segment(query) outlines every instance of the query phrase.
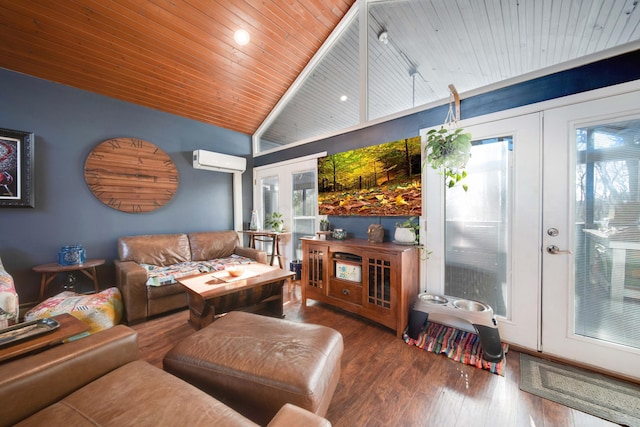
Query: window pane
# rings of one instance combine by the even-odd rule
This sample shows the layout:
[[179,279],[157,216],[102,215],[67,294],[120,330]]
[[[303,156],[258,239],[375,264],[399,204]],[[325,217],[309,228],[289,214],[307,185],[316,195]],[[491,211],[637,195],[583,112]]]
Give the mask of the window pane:
[[510,286],[508,273],[509,225],[512,179],[510,164],[512,149],[512,137],[504,137],[473,142],[470,161],[467,166],[468,177],[464,180],[470,189],[466,193],[460,185],[446,190],[445,269],[445,293],[452,296],[480,301],[490,305],[497,315],[507,316],[508,308],[506,304]]
[[640,119],[576,129],[576,143],[575,264],[575,333],[585,336],[640,348],[640,335],[638,327],[640,320],[640,233],[638,220],[640,216],[640,189],[639,184],[640,162]]
[[266,177],[262,180],[261,184],[262,192],[263,208],[264,210],[262,219],[264,220],[267,216],[274,212],[279,211],[279,205],[278,207],[279,197],[279,191],[278,186],[279,182],[277,176],[273,176],[271,177]]
[[[280,212],[279,207],[279,181],[278,176],[272,176],[270,177],[266,177],[261,180],[262,200],[263,211],[260,219],[262,222],[260,228],[267,231],[270,227],[265,226],[264,222],[268,216],[274,212]],[[270,253],[272,249],[272,244],[268,241],[257,244],[256,247]]]
[[315,170],[292,174],[292,184],[293,228],[292,232],[293,252],[294,259],[302,259],[301,243],[300,238],[304,236],[311,236],[315,235],[315,226],[318,200],[317,197],[316,183],[317,179]]

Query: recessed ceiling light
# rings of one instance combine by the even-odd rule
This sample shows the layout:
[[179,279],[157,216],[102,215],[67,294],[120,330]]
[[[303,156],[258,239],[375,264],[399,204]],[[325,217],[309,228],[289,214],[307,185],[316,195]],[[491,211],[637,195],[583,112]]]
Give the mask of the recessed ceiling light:
[[248,44],[250,40],[250,36],[248,32],[243,29],[239,29],[241,30],[237,30],[234,34],[234,39],[236,43],[240,45],[244,45]]
[[348,97],[346,95],[342,95],[340,98],[340,101],[344,102],[348,100]]

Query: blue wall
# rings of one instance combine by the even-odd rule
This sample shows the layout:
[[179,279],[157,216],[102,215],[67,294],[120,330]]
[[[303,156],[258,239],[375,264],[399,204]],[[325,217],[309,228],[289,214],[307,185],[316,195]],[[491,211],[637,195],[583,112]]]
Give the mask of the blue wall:
[[[191,165],[192,149],[203,149],[247,157],[249,169],[243,175],[243,218],[248,222],[252,203],[251,190],[251,143],[250,136],[88,92],[13,72],[0,69],[0,128],[33,132],[35,136],[35,208],[0,208],[0,256],[6,268],[14,278],[22,303],[37,300],[40,276],[30,270],[33,266],[56,261],[56,255],[61,246],[78,243],[84,245],[88,258],[106,258],[107,264],[97,269],[101,288],[115,284],[112,260],[117,257],[117,237],[128,235],[233,229],[232,188],[232,174],[192,169]],[[93,196],[84,181],[83,166],[89,152],[101,142],[114,137],[136,137],[149,141],[164,150],[176,164],[179,174],[179,187],[173,199],[156,211],[139,214],[124,213],[108,207]],[[58,290],[62,276],[52,284],[51,295]],[[82,289],[90,284],[84,278],[78,286]]]
[[[251,141],[250,136],[24,75],[0,69],[0,128],[35,132],[35,187],[36,205],[34,209],[0,208],[0,255],[6,268],[14,277],[22,302],[34,301],[37,297],[40,277],[30,269],[36,265],[55,261],[60,246],[76,243],[83,244],[90,258],[107,258],[107,265],[98,269],[102,288],[114,284],[112,260],[117,257],[116,239],[124,235],[229,229],[233,227],[231,175],[192,169],[191,151],[199,148],[248,157],[248,170],[243,176],[243,219],[249,221],[252,202]],[[179,189],[172,200],[157,211],[143,214],[128,214],[111,209],[97,200],[84,183],[83,164],[90,150],[104,140],[121,136],[137,137],[152,142],[169,154],[176,164],[180,175]],[[462,100],[462,118],[468,118],[633,80],[640,79],[640,50]],[[442,123],[448,107],[442,106],[374,126],[257,158],[253,163],[263,165],[322,151],[333,153],[418,135],[420,129]],[[336,217],[330,219],[334,226],[346,228],[352,236],[366,238],[367,226],[372,223],[382,223],[388,234],[398,218]]]

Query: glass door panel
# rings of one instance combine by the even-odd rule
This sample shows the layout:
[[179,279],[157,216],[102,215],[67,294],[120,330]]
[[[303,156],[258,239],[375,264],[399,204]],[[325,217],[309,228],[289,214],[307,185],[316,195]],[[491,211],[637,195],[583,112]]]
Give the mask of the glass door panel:
[[511,135],[472,142],[471,157],[467,168],[468,176],[464,182],[469,186],[469,191],[465,192],[462,187],[454,187],[446,190],[445,271],[445,294],[458,297],[480,301],[490,305],[497,315],[507,317],[508,271],[508,245],[510,238],[510,226],[509,215],[512,199],[510,194],[512,186],[511,166],[511,155],[513,148],[513,139]]
[[[262,206],[260,213],[261,227],[262,230],[266,230],[271,229],[264,224],[265,219],[274,212],[282,212],[279,206],[279,177],[276,175],[272,176],[265,176],[260,179],[260,183]],[[272,253],[272,243],[270,239],[261,239],[260,242],[256,241],[256,247],[263,250],[269,254]]]
[[542,347],[544,352],[622,375],[639,378],[640,352],[640,232],[637,225],[640,214],[640,111],[638,102],[640,93],[632,92],[545,111],[544,154],[544,177],[542,243],[543,264]]
[[[467,166],[468,175],[463,181],[469,186],[466,193],[462,187],[446,188],[441,174],[426,166],[423,185],[428,196],[423,198],[423,211],[427,218],[425,245],[430,252],[429,257],[423,264],[426,291],[480,301],[490,305],[498,317],[501,339],[525,348],[539,349],[540,258],[541,178],[541,114],[534,113],[473,125],[460,122],[460,126],[473,136],[472,154]],[[422,136],[430,129],[422,129]]]
[[315,169],[302,172],[297,172],[292,174],[292,206],[293,210],[292,219],[292,238],[294,254],[294,258],[299,260],[302,259],[302,248],[300,238],[304,236],[314,236],[316,228],[316,216],[318,207],[317,190],[317,174]]
[[[254,207],[260,214],[263,227],[266,215],[277,211],[283,215],[284,225],[284,232],[280,237],[280,259],[284,269],[291,269],[290,261],[302,259],[300,236],[315,236],[317,209],[317,179],[316,175],[317,165],[316,157],[309,157],[297,160],[278,163],[254,169],[254,181],[257,185],[254,189]],[[263,249],[271,252],[271,243],[264,243]]]
[[263,206],[262,217],[263,221],[269,215],[279,210],[279,176],[269,176],[261,179],[261,185]]
[[575,206],[575,281],[575,333],[587,337],[640,348],[640,279],[640,233],[638,220],[640,216],[639,177],[640,151],[640,119],[577,128],[575,136],[576,149]]

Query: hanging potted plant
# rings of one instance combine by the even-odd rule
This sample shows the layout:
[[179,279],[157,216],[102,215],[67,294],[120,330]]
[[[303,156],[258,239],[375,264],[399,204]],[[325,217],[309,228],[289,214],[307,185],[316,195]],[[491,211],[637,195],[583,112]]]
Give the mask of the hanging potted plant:
[[[470,133],[465,133],[462,128],[454,128],[442,126],[440,129],[432,129],[426,135],[427,140],[425,148],[426,161],[434,170],[441,170],[445,178],[445,185],[450,188],[454,186],[467,176],[465,168],[470,157],[471,143],[472,137]],[[463,186],[464,191],[468,191],[468,187],[465,183]]]
[[[466,165],[470,157],[472,135],[457,126],[460,115],[460,101],[458,93],[453,84],[448,86],[450,91],[449,109],[443,125],[438,129],[433,129],[426,133],[426,139],[425,152],[426,158],[425,163],[428,163],[434,170],[441,170],[445,178],[445,185],[449,188],[453,187],[467,176]],[[466,193],[468,186],[464,183],[463,188]],[[454,111],[454,102],[455,104],[455,114]]]

